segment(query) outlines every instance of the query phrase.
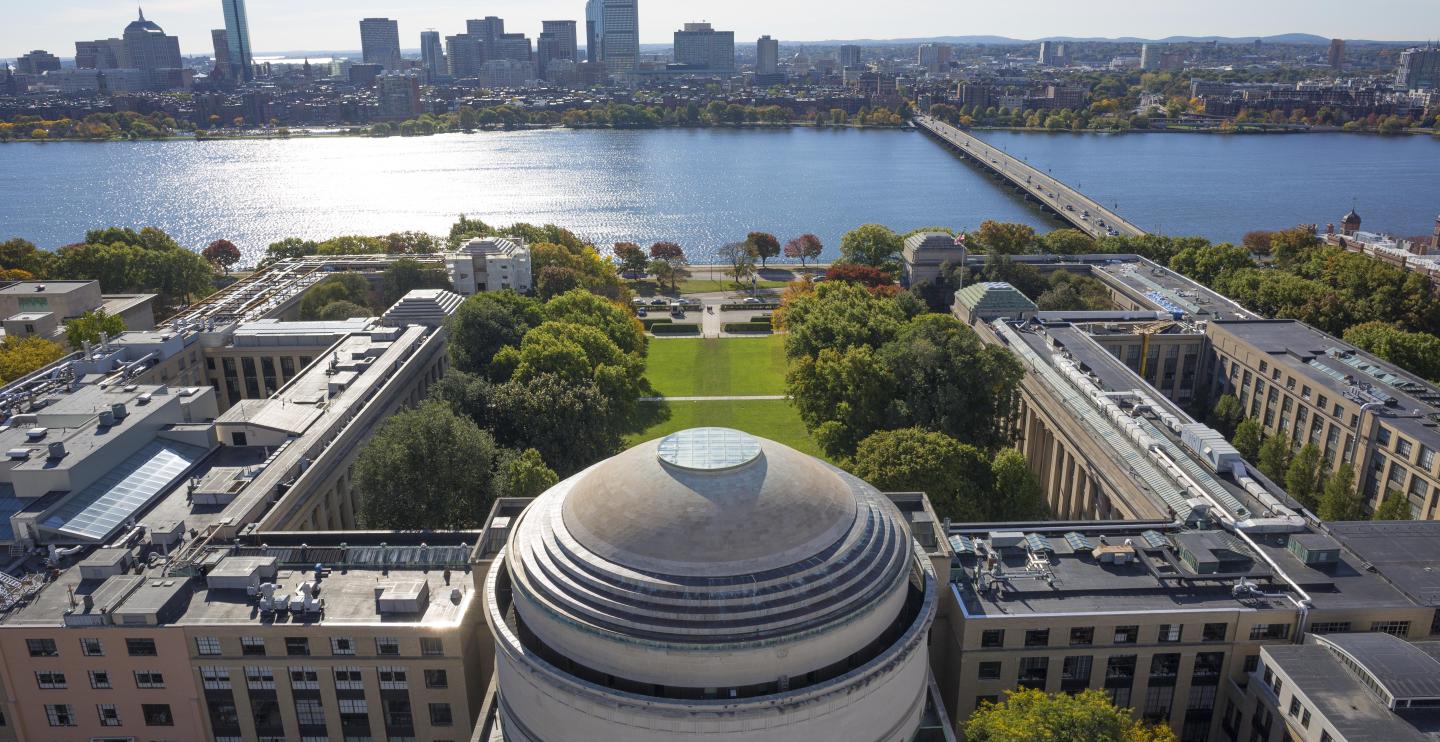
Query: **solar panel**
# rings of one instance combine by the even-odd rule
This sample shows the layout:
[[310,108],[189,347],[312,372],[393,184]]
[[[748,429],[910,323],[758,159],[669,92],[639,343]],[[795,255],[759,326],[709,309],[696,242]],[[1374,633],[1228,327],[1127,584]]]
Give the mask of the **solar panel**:
[[1076,551],[1086,551],[1094,549],[1093,545],[1087,537],[1080,533],[1072,531],[1064,534],[1064,537],[1068,544]]
[[92,541],[102,541],[117,530],[130,518],[168,488],[187,470],[208,453],[204,448],[168,441],[156,440],[148,444],[81,491],[68,498],[42,522],[43,526],[80,538]]
[[973,540],[968,537],[961,535],[949,536],[949,541],[954,551],[958,554],[964,554],[969,555],[975,553],[975,548]]
[[1048,551],[1053,552],[1054,550],[1051,546],[1047,538],[1037,533],[1025,534],[1025,540],[1030,551],[1035,552]]
[[1142,538],[1146,541],[1149,546],[1153,548],[1172,548],[1173,546],[1169,538],[1157,531],[1153,530],[1146,530],[1141,533]]

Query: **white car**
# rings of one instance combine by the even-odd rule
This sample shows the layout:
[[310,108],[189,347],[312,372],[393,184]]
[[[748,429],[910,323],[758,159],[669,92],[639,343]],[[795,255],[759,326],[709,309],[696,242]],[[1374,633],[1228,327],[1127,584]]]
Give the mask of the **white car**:
[[750,304],[754,304],[761,303],[761,300],[757,298],[752,296],[753,297],[747,297],[743,299],[743,303]]

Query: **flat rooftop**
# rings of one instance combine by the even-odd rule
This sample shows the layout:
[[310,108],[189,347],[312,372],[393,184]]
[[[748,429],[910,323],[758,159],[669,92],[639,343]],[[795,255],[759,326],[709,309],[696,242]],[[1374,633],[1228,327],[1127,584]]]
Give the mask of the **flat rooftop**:
[[[1380,702],[1377,697],[1335,653],[1321,642],[1307,642],[1299,645],[1266,645],[1262,651],[1269,657],[1267,661],[1287,675],[1296,688],[1316,709],[1317,715],[1343,739],[1353,742],[1432,742],[1440,731],[1440,709],[1393,712]],[[1411,648],[1420,656],[1433,656],[1440,652],[1440,643],[1418,643]]]
[[40,281],[22,282],[0,287],[0,294],[32,296],[40,296],[70,293],[97,282],[94,281],[62,281]]
[[1327,524],[1329,531],[1343,546],[1369,565],[1385,580],[1420,605],[1440,607],[1440,521],[1373,522],[1359,521],[1355,522],[1336,522]]

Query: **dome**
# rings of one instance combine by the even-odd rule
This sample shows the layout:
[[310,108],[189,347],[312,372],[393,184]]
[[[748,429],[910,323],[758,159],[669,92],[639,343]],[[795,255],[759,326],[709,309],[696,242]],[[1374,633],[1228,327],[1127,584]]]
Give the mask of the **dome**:
[[127,25],[122,35],[128,36],[154,34],[163,35],[163,30],[155,23],[144,18],[142,9],[139,14],[139,18]]
[[1349,224],[1357,224],[1361,223],[1361,218],[1353,208],[1342,218],[1342,223]]

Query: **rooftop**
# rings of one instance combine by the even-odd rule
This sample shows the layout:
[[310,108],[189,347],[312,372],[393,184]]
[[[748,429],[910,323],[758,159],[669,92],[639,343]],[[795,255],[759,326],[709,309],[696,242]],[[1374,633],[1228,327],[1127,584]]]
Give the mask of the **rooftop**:
[[969,309],[972,314],[1034,312],[1037,308],[1034,302],[1008,283],[1002,282],[980,282],[965,287],[955,292],[955,301]]
[[[1285,675],[1298,693],[1302,694],[1328,726],[1334,729],[1336,738],[1357,742],[1431,742],[1440,731],[1440,716],[1433,709],[1407,710],[1397,713],[1386,706],[1347,663],[1343,662],[1330,645],[1344,646],[1358,654],[1357,659],[1362,667],[1379,670],[1387,677],[1409,683],[1412,679],[1433,685],[1435,677],[1407,677],[1417,670],[1433,672],[1434,655],[1440,652],[1440,645],[1432,643],[1409,644],[1385,634],[1336,634],[1310,638],[1305,644],[1268,645],[1262,648],[1266,663]],[[1404,646],[1383,649],[1388,658],[1366,650],[1376,635]]]
[[1330,532],[1345,548],[1357,555],[1367,568],[1372,568],[1385,580],[1420,605],[1440,608],[1440,521],[1374,522],[1333,522],[1327,525]]

